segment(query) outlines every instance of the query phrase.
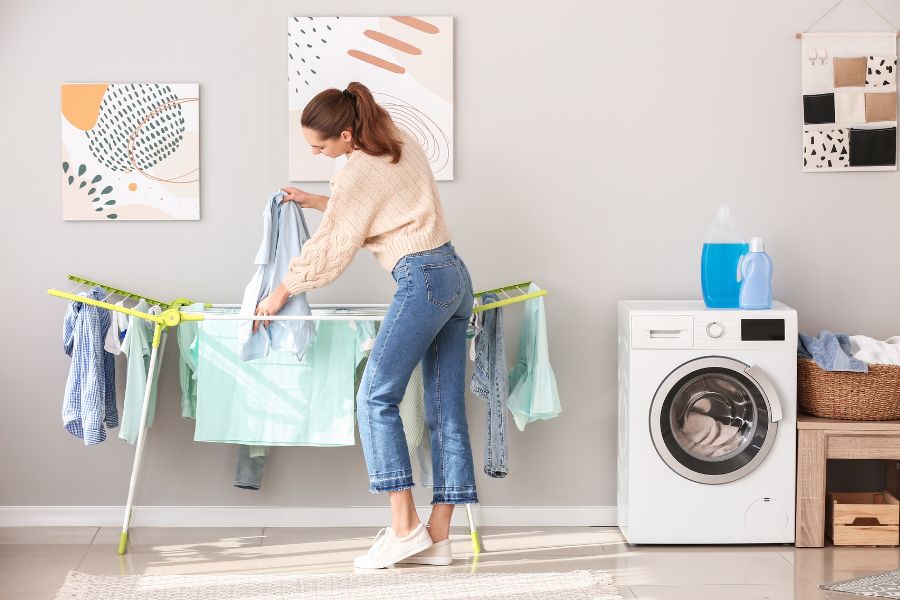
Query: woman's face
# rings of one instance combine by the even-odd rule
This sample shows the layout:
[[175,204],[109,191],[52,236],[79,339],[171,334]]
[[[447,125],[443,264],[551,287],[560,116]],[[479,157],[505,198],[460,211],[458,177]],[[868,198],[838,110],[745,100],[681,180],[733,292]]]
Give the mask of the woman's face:
[[352,136],[349,130],[343,131],[340,136],[329,139],[323,139],[318,132],[312,129],[303,127],[303,134],[307,142],[311,147],[313,155],[322,154],[331,158],[335,158],[352,150]]

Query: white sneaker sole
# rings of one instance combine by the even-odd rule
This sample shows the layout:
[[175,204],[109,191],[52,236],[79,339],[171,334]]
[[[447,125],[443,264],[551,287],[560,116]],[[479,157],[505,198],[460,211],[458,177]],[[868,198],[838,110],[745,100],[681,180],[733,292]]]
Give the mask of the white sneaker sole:
[[411,556],[396,563],[399,564],[413,564],[439,566],[447,566],[451,565],[453,560],[452,557],[419,557]]
[[433,545],[430,541],[428,543],[422,544],[412,549],[407,553],[401,554],[399,558],[392,561],[379,563],[374,566],[363,566],[357,565],[354,561],[354,567],[360,569],[384,569],[407,559],[413,555],[428,549]]

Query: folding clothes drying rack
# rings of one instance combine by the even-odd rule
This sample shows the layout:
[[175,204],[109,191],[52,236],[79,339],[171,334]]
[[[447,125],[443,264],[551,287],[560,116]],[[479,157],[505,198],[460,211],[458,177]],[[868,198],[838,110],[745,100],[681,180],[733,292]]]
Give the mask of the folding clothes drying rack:
[[[323,304],[311,305],[312,314],[299,316],[251,316],[232,314],[211,314],[184,312],[179,309],[196,303],[183,297],[170,302],[165,302],[74,275],[69,275],[67,279],[87,288],[100,287],[109,292],[108,296],[100,301],[73,293],[79,288],[67,291],[54,288],[48,289],[48,294],[73,301],[95,306],[141,318],[154,323],[154,330],[147,382],[144,393],[139,428],[118,552],[120,556],[126,553],[129,526],[147,431],[146,423],[158,352],[163,331],[167,327],[176,327],[183,321],[226,320],[383,320],[388,304],[355,304],[341,305]],[[528,291],[532,282],[528,281],[475,293],[476,303],[473,314],[547,295],[547,290]],[[157,305],[163,310],[158,316],[106,302],[110,295],[119,295],[125,299],[146,300],[151,306]],[[479,554],[485,549],[478,533],[470,504],[465,504],[475,555]],[[479,303],[480,296],[489,293],[506,296],[496,301],[484,304]],[[204,303],[204,308],[235,308],[241,305]]]

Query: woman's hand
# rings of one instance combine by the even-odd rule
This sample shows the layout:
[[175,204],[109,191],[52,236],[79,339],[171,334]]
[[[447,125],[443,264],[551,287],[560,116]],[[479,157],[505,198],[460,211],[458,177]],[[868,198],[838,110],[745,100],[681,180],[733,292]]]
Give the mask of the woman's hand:
[[[255,313],[258,316],[267,316],[276,314],[282,309],[289,296],[289,292],[282,283],[277,288],[258,304]],[[254,320],[252,330],[255,334],[261,322],[266,329],[272,321],[266,321]]]
[[280,190],[286,194],[281,202],[290,201],[297,202],[302,208],[313,208],[320,211],[324,211],[327,205],[328,197],[314,194],[292,187],[286,187]]

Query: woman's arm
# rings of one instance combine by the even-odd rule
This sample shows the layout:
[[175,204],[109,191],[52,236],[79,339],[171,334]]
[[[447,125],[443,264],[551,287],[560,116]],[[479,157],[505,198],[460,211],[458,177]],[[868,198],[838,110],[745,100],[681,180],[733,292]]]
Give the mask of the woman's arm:
[[300,255],[292,259],[289,272],[281,282],[291,296],[330,284],[348,267],[356,253],[364,242],[368,224],[348,222],[351,215],[337,215],[332,209],[325,213],[321,223],[311,238],[303,244]]
[[313,208],[322,212],[326,209],[329,198],[325,196],[313,194],[293,187],[286,187],[281,190],[285,195],[282,202],[289,201],[297,202],[302,208]]
[[[284,187],[281,191],[285,193],[282,202],[292,201],[296,202],[303,208],[312,208],[324,212],[327,207],[329,197],[314,194],[292,187]],[[290,296],[290,292],[284,283],[280,283],[257,307],[255,314],[260,315],[275,314],[279,312]],[[253,321],[252,331],[256,332],[261,321]],[[270,320],[261,323],[266,327],[270,324]]]
[[[303,244],[301,254],[293,259],[290,264],[290,271],[276,288],[257,305],[255,315],[276,315],[291,296],[327,285],[336,279],[349,265],[366,238],[347,225],[339,225],[329,211],[313,236]],[[254,321],[253,332],[257,331],[261,321]],[[263,321],[263,325],[267,328],[271,321]]]
[[[325,286],[333,281],[348,267],[356,253],[364,244],[374,212],[370,209],[371,203],[350,202],[340,186],[335,186],[331,199],[322,195],[311,199],[303,196],[304,192],[299,195],[300,199],[311,203],[321,203],[326,210],[319,226],[311,238],[304,243],[300,254],[290,262],[290,271],[276,288],[257,305],[256,315],[273,315],[279,312],[290,296]],[[253,330],[256,331],[260,322],[255,320]],[[268,321],[263,324],[268,327]]]

